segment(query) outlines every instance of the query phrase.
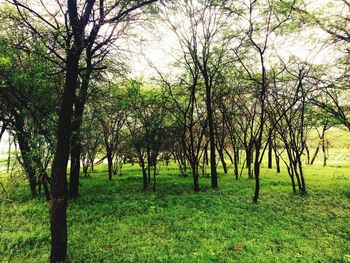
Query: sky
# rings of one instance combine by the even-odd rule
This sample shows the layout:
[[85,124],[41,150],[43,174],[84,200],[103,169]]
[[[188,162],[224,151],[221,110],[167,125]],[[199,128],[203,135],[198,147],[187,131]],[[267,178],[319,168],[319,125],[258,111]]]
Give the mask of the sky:
[[[143,43],[142,52],[135,47],[135,54],[131,60],[132,76],[137,78],[141,77],[145,78],[156,77],[157,73],[155,69],[150,69],[148,63],[160,70],[169,69],[169,65],[175,61],[173,49],[178,49],[178,40],[175,34],[165,27],[159,24],[153,29],[143,29],[142,34],[145,41]],[[300,32],[289,36],[276,37],[274,43],[278,50],[277,52],[280,57],[286,58],[293,56],[297,57],[301,60],[316,64],[332,64],[343,54],[335,50],[333,46],[324,44],[330,35],[319,28],[308,29],[310,28],[300,29]],[[347,11],[343,9],[342,0],[309,0],[307,7],[307,11],[318,12],[328,12],[332,14]]]

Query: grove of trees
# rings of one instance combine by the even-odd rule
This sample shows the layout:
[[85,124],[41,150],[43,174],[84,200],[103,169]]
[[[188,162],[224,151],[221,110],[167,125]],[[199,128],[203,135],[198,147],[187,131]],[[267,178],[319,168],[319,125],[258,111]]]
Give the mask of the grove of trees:
[[[4,133],[11,134],[18,149],[17,159],[28,180],[28,190],[34,198],[44,189],[45,198],[50,202],[51,262],[64,262],[67,258],[67,207],[69,200],[79,198],[80,177],[89,175],[96,165],[106,162],[108,169],[107,181],[123,173],[123,163],[139,164],[143,191],[157,190],[158,166],[172,162],[177,165],[181,174],[193,177],[193,191],[201,191],[201,177],[206,176],[208,167],[212,189],[220,187],[219,166],[226,173],[232,174],[232,180],[242,180],[243,172],[256,183],[252,193],[252,201],[257,204],[260,194],[261,166],[266,160],[269,169],[276,169],[278,174],[284,164],[287,169],[291,184],[291,191],[304,195],[308,193],[307,180],[302,167],[313,163],[317,155],[323,154],[323,165],[327,166],[328,152],[327,131],[333,127],[350,130],[348,73],[350,4],[347,0],[338,1],[322,12],[315,11],[306,0],[242,0],[224,1],[202,0],[132,0],[128,1],[90,0],[26,0],[5,0],[0,5],[0,141]],[[133,77],[132,58],[137,51],[129,49],[128,41],[136,41],[135,35],[158,33],[158,29],[167,32],[165,37],[171,37],[174,45],[168,50],[174,60],[165,68],[150,61],[141,66],[153,73],[152,77]],[[305,57],[299,57],[283,44],[291,37],[307,46],[315,45],[311,35],[314,30],[321,35],[317,48],[326,48],[334,52],[320,64],[310,59],[312,51]],[[310,132],[317,130],[319,145],[315,148],[309,145]],[[310,40],[299,37],[310,33]]]

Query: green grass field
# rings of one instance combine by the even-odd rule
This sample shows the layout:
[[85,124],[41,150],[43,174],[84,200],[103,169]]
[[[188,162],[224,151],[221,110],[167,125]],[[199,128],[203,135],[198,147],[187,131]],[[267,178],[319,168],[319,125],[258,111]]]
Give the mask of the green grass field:
[[[350,163],[339,166],[331,164],[325,168],[318,166],[307,166],[305,170],[309,195],[304,197],[292,194],[289,179],[284,169],[280,175],[263,167],[261,199],[257,205],[252,204],[251,199],[253,192],[254,181],[246,179],[244,174],[240,180],[235,180],[232,174],[220,174],[218,190],[210,190],[210,178],[200,178],[201,192],[195,194],[192,190],[192,178],[180,176],[175,166],[162,166],[158,180],[158,191],[141,192],[142,181],[138,166],[126,166],[123,176],[107,181],[106,166],[101,166],[88,178],[81,180],[81,197],[68,205],[69,257],[71,262],[314,262],[350,262]],[[49,256],[50,242],[48,211],[49,207],[42,196],[36,199],[30,198],[28,185],[24,182],[10,192],[10,201],[3,202],[0,207],[0,250],[1,262],[47,262]]]

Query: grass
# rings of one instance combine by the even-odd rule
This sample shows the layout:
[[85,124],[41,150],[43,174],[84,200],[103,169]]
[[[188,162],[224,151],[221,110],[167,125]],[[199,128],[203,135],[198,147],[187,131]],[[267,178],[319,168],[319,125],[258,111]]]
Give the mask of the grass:
[[[306,166],[306,177],[309,193],[306,197],[291,194],[291,186],[285,171],[277,175],[274,170],[263,168],[261,198],[258,205],[251,204],[254,182],[243,178],[237,181],[233,179],[232,170],[226,175],[220,173],[219,190],[210,190],[210,178],[200,178],[201,192],[195,194],[192,190],[192,181],[190,177],[185,178],[180,176],[176,166],[163,166],[158,177],[158,191],[141,192],[142,181],[138,167],[129,165],[125,168],[123,176],[107,181],[106,166],[101,166],[88,178],[81,180],[81,197],[68,205],[69,250],[68,254],[71,262],[128,262],[350,262],[350,164],[339,167],[333,166],[323,168],[319,166]],[[27,184],[23,183],[9,194],[12,201],[0,204],[0,261],[21,262],[48,262],[50,241],[48,211],[49,207],[43,196],[34,199],[30,198]]]

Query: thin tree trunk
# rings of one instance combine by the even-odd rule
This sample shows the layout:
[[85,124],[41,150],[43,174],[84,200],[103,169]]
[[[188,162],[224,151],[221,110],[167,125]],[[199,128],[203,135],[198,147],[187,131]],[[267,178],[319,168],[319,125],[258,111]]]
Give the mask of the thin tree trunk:
[[302,186],[301,190],[301,194],[305,194],[307,193],[306,189],[306,185],[303,172],[301,159],[299,155],[298,158],[298,163],[299,171],[301,182],[301,186]]
[[308,164],[310,164],[310,153],[309,149],[307,145],[305,145],[306,154],[307,158],[306,164],[310,165]]
[[272,140],[271,137],[268,143],[268,169],[272,169],[272,155],[273,149]]
[[192,172],[194,183],[194,190],[195,192],[199,192],[199,184],[198,169],[198,165],[194,164],[191,164]]
[[108,169],[108,179],[110,180],[112,179],[113,171],[113,162],[111,150],[109,149],[107,152]]
[[24,169],[28,178],[32,196],[36,196],[37,192],[36,189],[37,185],[36,174],[36,170],[34,164],[34,157],[32,152],[31,151],[29,143],[29,136],[24,130],[24,123],[22,117],[16,113],[13,115],[15,116],[16,124],[16,131],[17,129],[16,135],[18,143],[21,153],[21,155],[23,162]]
[[215,135],[213,119],[213,114],[211,96],[211,89],[209,85],[208,80],[209,79],[205,78],[206,85],[206,101],[207,113],[208,121],[209,135],[210,155],[211,176],[211,187],[213,188],[217,188],[218,186],[217,169],[216,165],[215,146]]
[[234,169],[235,177],[238,181],[239,173],[238,169],[239,153],[239,149],[234,148]]
[[259,147],[257,147],[255,153],[254,169],[255,185],[255,190],[253,199],[253,203],[257,203],[258,199],[259,199],[260,189],[260,164],[259,160],[260,154],[259,156],[260,151]]
[[246,149],[246,165],[248,172],[248,177],[249,179],[253,179],[253,176],[251,168],[252,160],[252,153],[251,149]]
[[225,174],[227,174],[227,167],[224,156],[223,151],[224,150],[220,148],[219,150],[218,148],[219,155],[223,168]]
[[156,191],[156,164],[154,164],[153,171],[153,181],[154,179],[153,184],[153,190]]
[[312,165],[314,162],[317,156],[319,151],[320,145],[318,145],[312,158],[310,164]]
[[11,156],[11,148],[12,144],[11,137],[11,133],[9,133],[9,137],[8,142],[9,143],[8,152],[7,165],[6,172],[8,173],[10,172]]

